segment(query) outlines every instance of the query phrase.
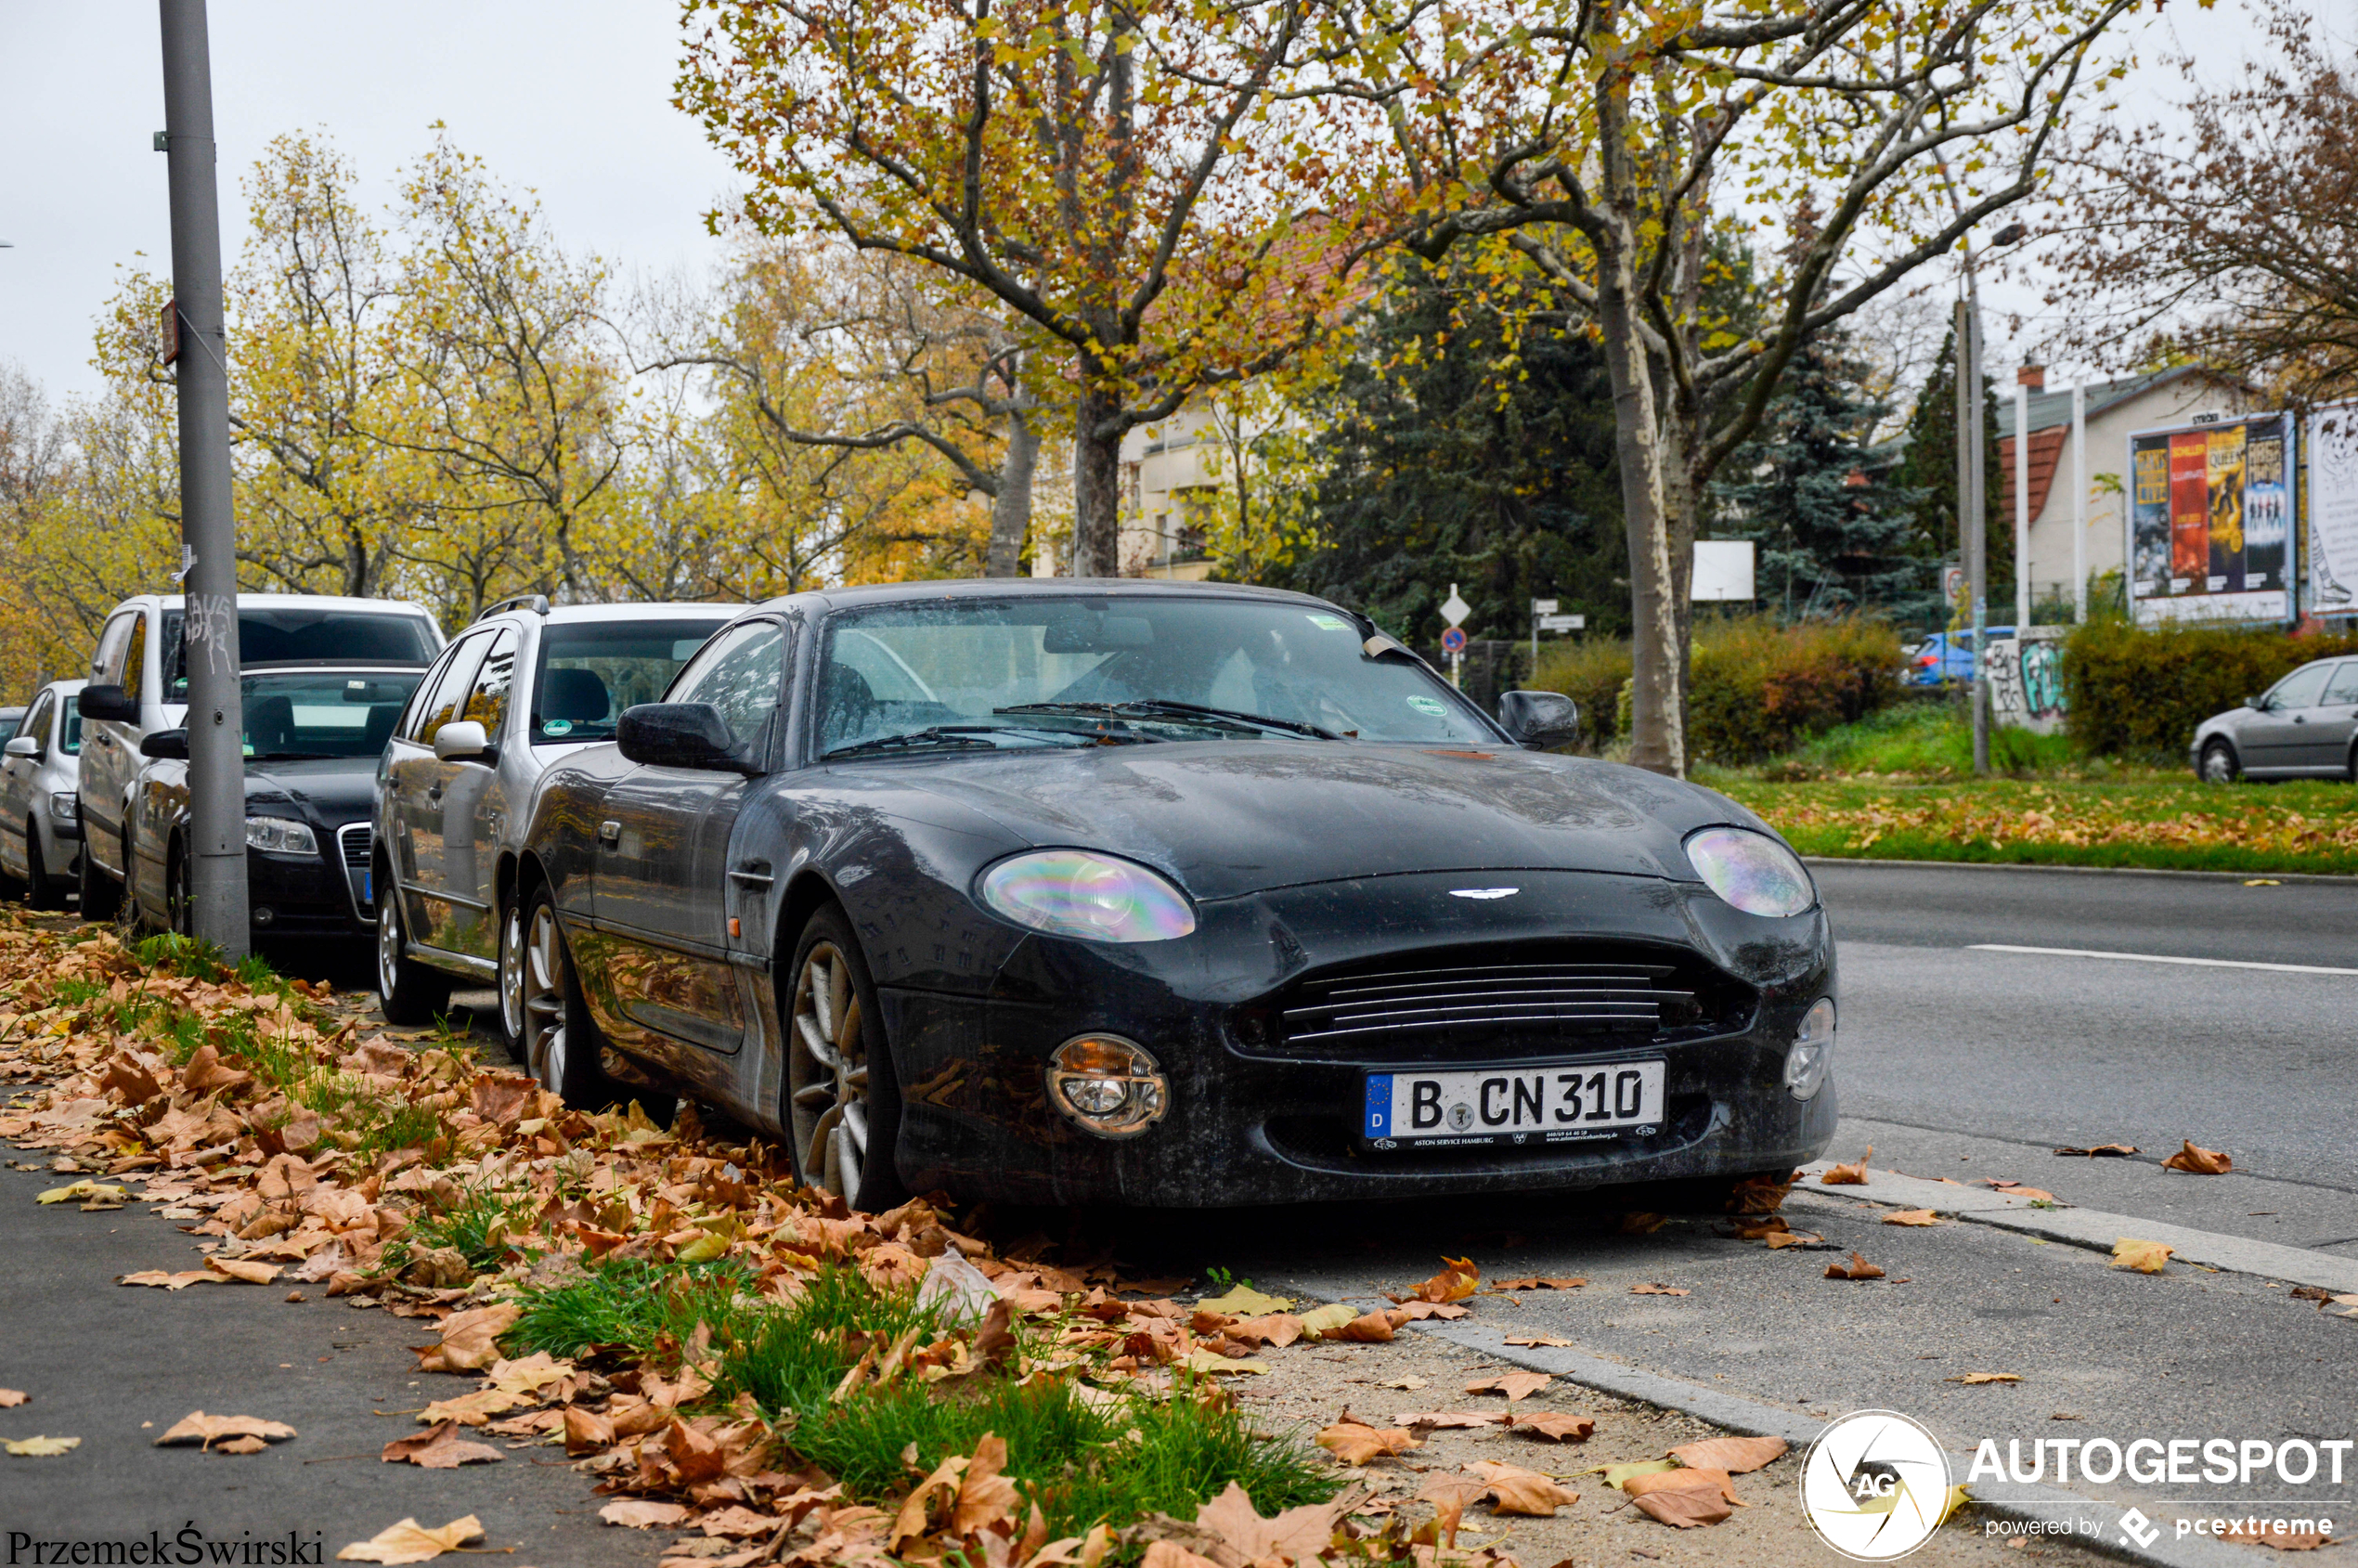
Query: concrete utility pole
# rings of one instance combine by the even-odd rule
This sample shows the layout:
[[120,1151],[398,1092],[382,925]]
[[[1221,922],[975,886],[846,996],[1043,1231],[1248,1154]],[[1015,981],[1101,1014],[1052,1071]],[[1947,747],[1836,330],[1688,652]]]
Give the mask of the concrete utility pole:
[[160,0],[171,216],[172,265],[179,354],[176,364],[185,575],[184,663],[188,683],[187,715],[191,822],[189,875],[191,929],[234,962],[250,952],[241,703],[223,288],[205,0]]
[[1957,305],[1955,329],[1960,536],[1968,584],[1973,636],[1970,689],[1974,764],[1976,774],[1987,775],[1990,771],[1988,693],[1984,676],[1987,626],[1987,580],[1983,408],[1978,308],[1969,250],[1966,253],[1967,288]]
[[2013,474],[2014,486],[2013,525],[2015,551],[2015,623],[2018,644],[2031,619],[2031,597],[2028,501],[2029,492],[2029,385],[2018,378],[2014,398],[2015,425]]
[[[2074,502],[2072,509],[2073,542],[2072,559],[2075,625],[2085,625],[2088,616],[2086,540],[2089,486],[2086,447],[2086,387],[2084,382],[2072,388],[2072,429]],[[2128,567],[2124,556],[2124,581]]]

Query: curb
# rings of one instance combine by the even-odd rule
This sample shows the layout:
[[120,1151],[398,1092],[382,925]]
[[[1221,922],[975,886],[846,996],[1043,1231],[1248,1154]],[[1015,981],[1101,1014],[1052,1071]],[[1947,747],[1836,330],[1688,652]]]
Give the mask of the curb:
[[1897,868],[2056,874],[2079,875],[2150,877],[2241,884],[2257,877],[2290,884],[2314,884],[2348,887],[2358,883],[2358,875],[2283,872],[2221,872],[2162,868],[2092,866],[2027,862],[2000,862],[1911,860],[1891,858],[1832,856],[1801,856],[1805,864],[1812,866],[1877,866]]

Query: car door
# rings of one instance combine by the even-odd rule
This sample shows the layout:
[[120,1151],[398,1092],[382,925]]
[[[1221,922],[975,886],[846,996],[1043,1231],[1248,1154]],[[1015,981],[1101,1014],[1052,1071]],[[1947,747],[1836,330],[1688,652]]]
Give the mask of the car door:
[[[745,1036],[746,1013],[729,958],[725,907],[731,839],[749,783],[743,773],[642,764],[627,774],[608,792],[600,823],[592,899],[593,920],[602,937],[598,984],[641,1049],[664,1054],[663,1042],[647,1038],[646,1030],[718,1052],[735,1052]],[[765,756],[783,693],[791,637],[783,622],[765,618],[739,624],[715,638],[681,673],[666,700],[709,703],[719,710],[743,755]]]
[[19,727],[17,735],[30,739],[42,748],[43,756],[0,758],[0,869],[19,879],[28,874],[27,833],[39,831],[30,823],[35,805],[38,778],[48,745],[56,698],[54,690],[43,689]]
[[2340,775],[2349,766],[2352,738],[2358,735],[2358,658],[2335,666],[2316,704],[2308,711],[2300,744],[2303,768],[2324,775]]
[[2333,665],[2323,661],[2305,666],[2284,678],[2266,694],[2251,717],[2237,726],[2235,739],[2242,766],[2248,774],[2284,773],[2303,767],[2312,712],[2323,693]]
[[[131,779],[140,763],[138,725],[128,721],[89,719],[85,723],[85,744],[80,759],[78,784],[84,820],[86,850],[97,865],[121,875],[122,806]],[[144,643],[144,616],[135,608],[112,617],[103,630],[90,672],[92,683],[126,684],[126,656],[134,653],[134,642]]]
[[[440,806],[446,889],[453,913],[447,945],[449,951],[489,961],[497,959],[497,865],[499,824],[510,807],[505,798],[501,771],[494,764],[495,752],[481,759],[456,760],[442,765],[449,771]],[[500,627],[486,651],[461,706],[460,719],[480,723],[495,748],[500,744],[519,655],[519,635],[512,622]]]
[[409,725],[388,744],[387,767],[388,819],[395,842],[387,849],[403,897],[403,911],[412,940],[428,947],[447,948],[455,910],[450,895],[443,807],[449,779],[460,765],[440,761],[433,752],[433,739],[443,724],[458,719],[491,635],[487,630],[461,638],[429,676]]

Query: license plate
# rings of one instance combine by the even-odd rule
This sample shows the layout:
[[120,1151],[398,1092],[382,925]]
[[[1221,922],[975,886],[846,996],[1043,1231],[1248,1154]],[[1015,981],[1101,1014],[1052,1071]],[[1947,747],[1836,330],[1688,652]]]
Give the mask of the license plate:
[[1362,1135],[1379,1147],[1565,1142],[1626,1134],[1646,1135],[1657,1132],[1663,1121],[1665,1065],[1660,1058],[1612,1063],[1553,1063],[1459,1069],[1367,1073]]

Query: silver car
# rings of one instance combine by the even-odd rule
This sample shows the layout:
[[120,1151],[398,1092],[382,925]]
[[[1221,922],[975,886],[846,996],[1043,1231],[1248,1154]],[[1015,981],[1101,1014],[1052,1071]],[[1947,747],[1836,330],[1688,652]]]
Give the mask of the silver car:
[[2261,780],[2306,777],[2358,780],[2358,657],[2319,659],[2300,667],[2243,706],[2208,719],[2197,727],[2188,752],[2198,776],[2211,783],[2228,783],[2240,776]]
[[77,700],[85,681],[76,679],[50,682],[41,689],[0,757],[0,893],[12,898],[20,887],[35,909],[61,909],[77,876],[82,837],[77,804],[78,763],[83,738]]
[[534,785],[551,762],[586,745],[610,741],[624,707],[658,699],[679,669],[741,607],[701,603],[553,606],[534,594],[495,605],[461,634],[431,668],[396,724],[381,763],[367,895],[374,902],[379,986],[387,1017],[395,1023],[421,1023],[445,1007],[456,982],[498,987],[502,1037],[520,1060],[525,1028],[522,912],[513,893]]

